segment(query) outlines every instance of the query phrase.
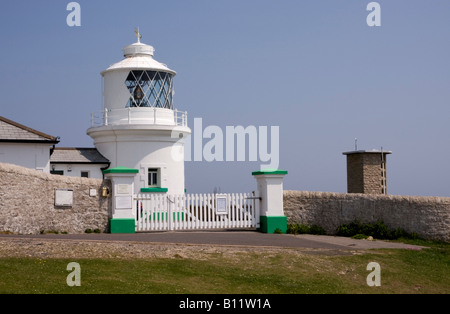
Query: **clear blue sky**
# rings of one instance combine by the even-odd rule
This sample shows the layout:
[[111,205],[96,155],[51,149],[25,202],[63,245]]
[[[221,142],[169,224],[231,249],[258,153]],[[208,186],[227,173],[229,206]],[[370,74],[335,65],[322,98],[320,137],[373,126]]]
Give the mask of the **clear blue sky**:
[[[155,58],[179,73],[175,78],[175,107],[188,111],[191,127],[194,117],[202,117],[204,125],[280,126],[280,168],[289,170],[284,189],[346,192],[346,160],[342,153],[354,149],[354,138],[358,138],[358,149],[390,149],[394,153],[388,157],[388,192],[392,194],[450,196],[450,0],[418,1],[380,0],[382,27],[369,27],[366,22],[368,0],[326,1],[274,0],[92,1],[77,1],[81,6],[81,27],[68,27],[66,23],[68,1],[19,1],[2,2],[0,13],[0,115],[52,135],[61,137],[60,147],[92,147],[93,143],[85,131],[90,125],[90,113],[101,109],[101,71],[122,58],[122,47],[135,42],[134,28],[139,25],[144,41],[156,48]],[[188,192],[212,192],[215,186],[223,192],[245,192],[254,190],[256,185],[250,171],[259,169],[260,162],[186,162],[186,183]]]

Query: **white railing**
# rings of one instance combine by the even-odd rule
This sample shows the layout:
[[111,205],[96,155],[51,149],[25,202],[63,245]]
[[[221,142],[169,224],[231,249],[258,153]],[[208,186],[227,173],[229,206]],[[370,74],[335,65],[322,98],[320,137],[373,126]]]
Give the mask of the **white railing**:
[[106,109],[102,111],[91,113],[91,127],[95,127],[120,124],[151,124],[170,125],[183,126],[187,127],[187,112],[182,111],[149,107],[140,107],[136,108],[115,109]]
[[[144,193],[135,196],[133,204],[137,231],[191,230],[210,229],[253,228],[259,227],[259,198],[253,193],[217,194],[194,194],[172,195],[161,193]],[[219,197],[224,200],[218,207],[218,201]]]

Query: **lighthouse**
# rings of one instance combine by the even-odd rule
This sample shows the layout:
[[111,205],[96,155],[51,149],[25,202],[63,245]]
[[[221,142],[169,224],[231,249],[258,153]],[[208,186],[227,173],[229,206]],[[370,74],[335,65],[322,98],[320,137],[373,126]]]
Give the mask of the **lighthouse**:
[[103,111],[91,115],[92,124],[86,133],[94,140],[94,144],[98,151],[110,161],[110,168],[120,169],[125,168],[139,170],[134,179],[134,192],[168,192],[172,194],[183,194],[185,190],[184,165],[184,140],[191,132],[187,124],[187,113],[176,110],[173,101],[174,90],[173,83],[176,72],[153,58],[155,50],[152,46],[141,43],[141,34],[136,29],[137,42],[123,48],[124,58],[111,66],[101,73],[103,84]]

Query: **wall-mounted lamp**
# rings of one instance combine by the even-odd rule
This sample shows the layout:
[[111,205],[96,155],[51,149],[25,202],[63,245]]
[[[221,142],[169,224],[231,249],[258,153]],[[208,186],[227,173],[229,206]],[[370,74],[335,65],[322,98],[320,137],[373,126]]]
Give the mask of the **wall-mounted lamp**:
[[109,188],[107,187],[103,187],[102,190],[102,197],[108,197],[110,193]]

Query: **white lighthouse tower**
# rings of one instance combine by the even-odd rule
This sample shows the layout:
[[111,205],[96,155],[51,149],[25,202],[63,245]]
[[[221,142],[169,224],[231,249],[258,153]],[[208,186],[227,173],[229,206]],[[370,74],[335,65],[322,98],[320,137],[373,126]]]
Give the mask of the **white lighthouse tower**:
[[175,110],[173,103],[173,78],[177,73],[154,59],[154,47],[139,42],[142,36],[136,30],[137,42],[123,48],[124,59],[102,72],[103,84],[104,108],[100,115],[93,115],[92,127],[87,130],[87,134],[92,137],[97,150],[111,162],[110,168],[126,167],[139,170],[134,182],[135,192],[168,192],[172,194],[183,194],[185,190],[184,165],[184,138],[192,132],[187,125],[187,113]]

